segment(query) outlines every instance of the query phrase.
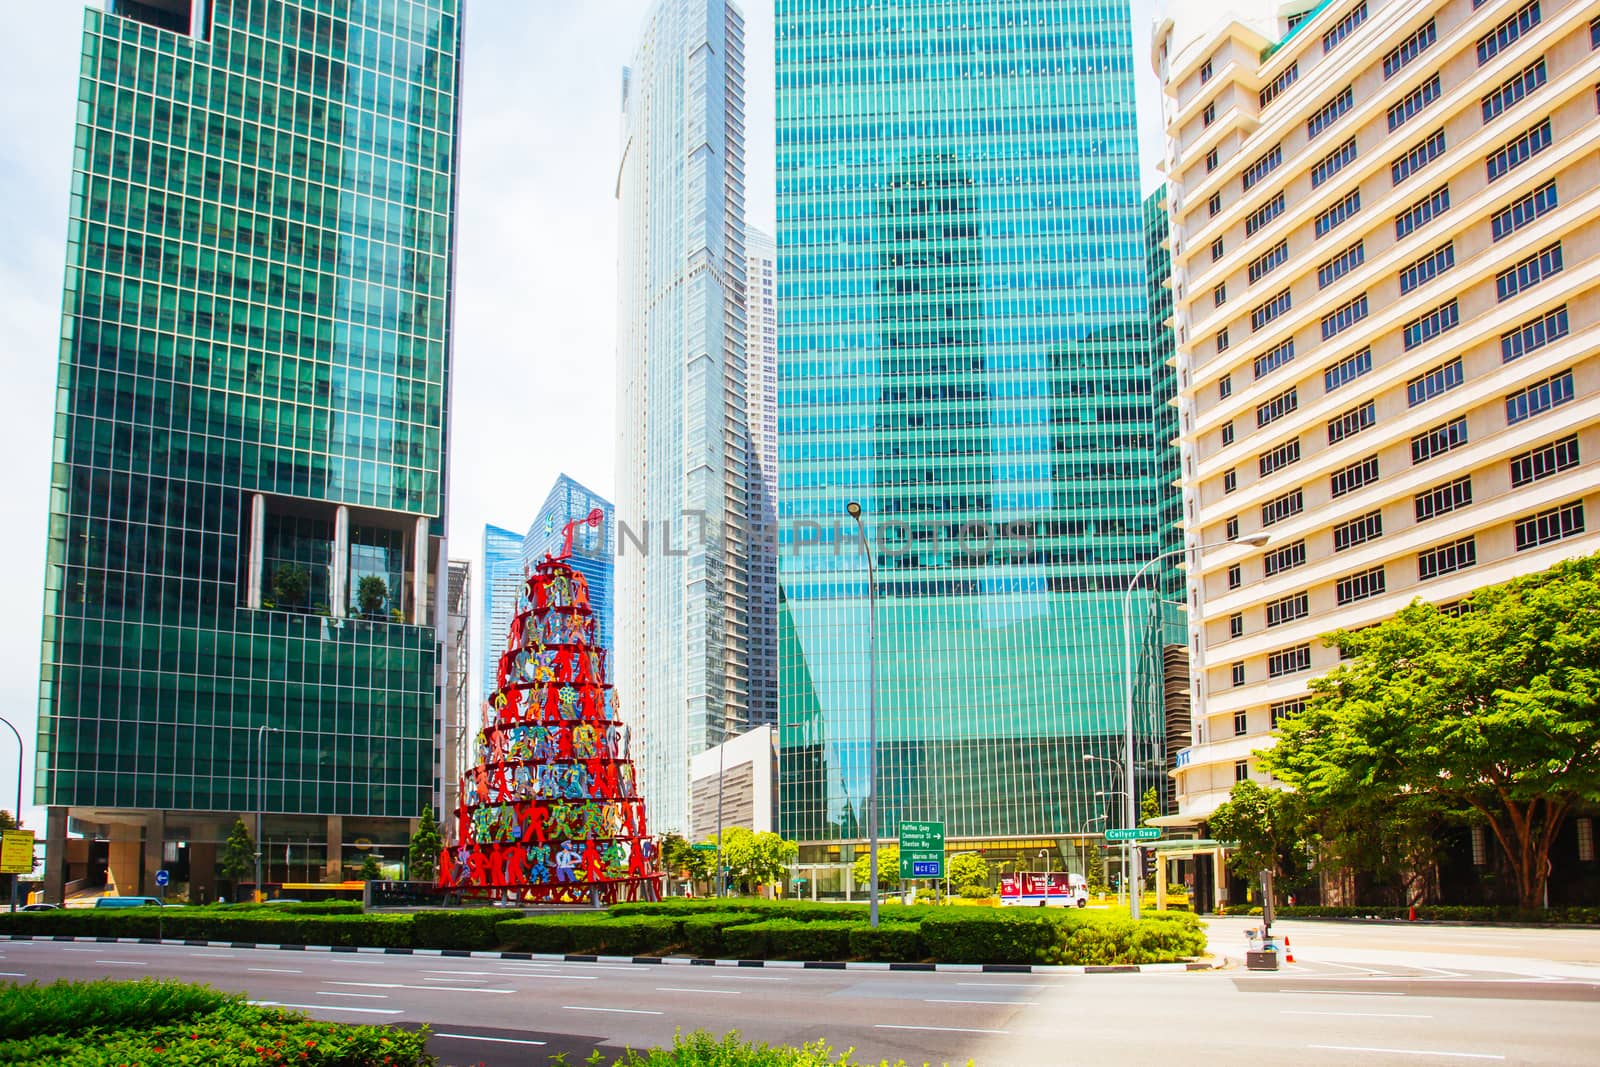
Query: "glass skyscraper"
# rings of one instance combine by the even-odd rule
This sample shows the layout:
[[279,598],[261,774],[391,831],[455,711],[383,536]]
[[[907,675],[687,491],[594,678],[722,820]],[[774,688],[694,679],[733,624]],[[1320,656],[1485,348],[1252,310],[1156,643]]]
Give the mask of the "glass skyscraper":
[[[1127,4],[1100,0],[882,0],[872,3],[778,0],[776,13],[779,372],[780,681],[782,829],[819,860],[864,837],[868,773],[867,574],[847,502],[861,502],[877,569],[880,833],[893,838],[902,819],[944,820],[948,835],[999,849],[1048,844],[1122,824],[1120,759],[1124,718],[1123,593],[1139,566],[1160,552],[1158,450]],[[1160,657],[1141,654],[1136,675],[1139,792],[1160,780]],[[1133,597],[1134,622],[1146,642],[1153,589]]]
[[746,422],[743,17],[727,0],[657,0],[647,16],[633,63],[622,73],[623,141],[616,188],[619,205],[616,642],[614,679],[623,715],[633,729],[635,761],[657,830],[688,830],[690,759],[748,725],[746,526],[749,443]]
[[152,874],[163,866],[197,898],[215,894],[215,852],[237,813],[265,809],[262,846],[270,881],[342,878],[348,843],[401,844],[435,782],[443,590],[459,43],[456,0],[112,0],[108,11],[86,10],[72,179],[45,588],[36,799],[49,807],[47,893],[60,899],[68,818],[108,837],[118,889],[154,893]]
[[498,526],[486,525],[484,529],[483,554],[483,599],[481,611],[482,632],[480,636],[481,660],[481,691],[478,698],[480,704],[495,692],[499,651],[508,634],[520,592],[526,576],[523,553],[524,536]]

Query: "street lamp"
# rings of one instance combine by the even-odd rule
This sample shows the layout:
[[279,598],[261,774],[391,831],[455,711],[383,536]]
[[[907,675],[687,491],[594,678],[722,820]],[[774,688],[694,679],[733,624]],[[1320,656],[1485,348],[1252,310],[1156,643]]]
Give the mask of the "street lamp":
[[867,812],[869,844],[869,926],[875,929],[879,924],[877,811],[876,774],[877,708],[876,646],[875,577],[872,549],[865,532],[860,502],[849,501],[846,511],[855,521],[865,555],[868,575],[868,603],[869,611],[868,644],[869,674],[869,752]]
[[[1192,552],[1196,555],[1208,549],[1233,544],[1259,548],[1269,542],[1271,534],[1257,533],[1223,542],[1171,550],[1154,556],[1136,571],[1124,594],[1122,609],[1123,621],[1125,707],[1124,781],[1126,786],[1125,807],[1125,826],[1131,830],[1137,826],[1137,807],[1135,794],[1133,733],[1134,713],[1133,638],[1131,620],[1131,603],[1133,592],[1147,571],[1162,560]],[[1139,920],[1143,876],[1140,872],[1137,892],[1130,884],[1130,914],[1132,919]],[[1140,850],[1132,841],[1124,843],[1124,871],[1132,870],[1131,862]]]
[[264,804],[265,757],[264,748],[266,733],[284,733],[282,729],[263,724],[257,728],[257,779],[255,852],[254,893],[259,896],[262,892],[262,823]]
[[[14,825],[20,829],[22,825],[22,814],[21,810],[22,800],[23,766],[25,755],[24,744],[19,731],[9,720],[0,716],[0,722],[10,729],[16,738],[18,746],[18,760],[16,806],[14,813]],[[12,875],[11,912],[17,911],[19,875]]]

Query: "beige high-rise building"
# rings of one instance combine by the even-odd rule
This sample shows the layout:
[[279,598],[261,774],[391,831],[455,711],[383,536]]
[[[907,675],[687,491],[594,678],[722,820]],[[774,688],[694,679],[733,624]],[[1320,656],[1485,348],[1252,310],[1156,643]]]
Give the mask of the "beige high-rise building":
[[1207,549],[1190,580],[1195,740],[1177,761],[1179,811],[1197,821],[1223,801],[1237,779],[1267,780],[1250,754],[1268,744],[1273,720],[1305,699],[1308,680],[1339,661],[1320,635],[1382,621],[1415,598],[1449,606],[1475,590],[1600,548],[1600,81],[1600,21],[1591,2],[1337,0],[1275,6],[1275,15],[1203,26],[1157,25],[1152,57],[1164,82],[1186,518],[1191,545],[1270,537],[1265,546]]

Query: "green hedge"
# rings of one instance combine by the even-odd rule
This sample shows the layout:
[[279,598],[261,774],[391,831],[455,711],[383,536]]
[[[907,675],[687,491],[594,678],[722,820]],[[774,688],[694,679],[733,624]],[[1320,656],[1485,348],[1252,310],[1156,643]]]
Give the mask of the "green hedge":
[[674,916],[644,915],[610,916],[604,913],[575,913],[560,915],[548,915],[502,921],[495,928],[502,944],[513,950],[535,952],[622,955],[654,955],[674,951],[683,941],[683,920]]
[[1045,909],[1011,910],[972,908],[952,909],[946,914],[936,914],[921,920],[920,932],[932,956],[941,961],[971,963],[1045,963],[1050,950],[1059,943],[1061,933],[1058,925]]
[[642,1052],[630,1050],[611,1067],[907,1067],[905,1060],[868,1062],[855,1059],[851,1049],[836,1055],[825,1042],[819,1041],[801,1047],[769,1046],[763,1043],[745,1043],[735,1031],[719,1039],[703,1030],[688,1035],[676,1034],[672,1048],[659,1048]]
[[99,936],[238,941],[283,944],[394,947],[412,946],[412,920],[410,915],[277,915],[270,909],[242,911],[150,907],[131,909],[77,909],[0,915],[0,933],[39,936]]
[[[1489,923],[1547,924],[1560,923],[1583,924],[1600,924],[1600,907],[1573,907],[1545,909],[1526,909],[1510,906],[1421,905],[1415,909],[1418,921],[1447,921]],[[1391,906],[1285,906],[1276,909],[1276,916],[1282,918],[1308,917],[1406,919],[1410,917],[1410,908]],[[1257,907],[1252,914],[1261,913]]]
[[850,932],[861,927],[860,923],[847,920],[831,920],[817,919],[808,921],[784,918],[772,918],[760,922],[725,927],[721,933],[728,955],[740,959],[843,960],[850,956]]
[[892,962],[913,962],[925,960],[931,955],[921,931],[921,924],[909,922],[883,922],[876,930],[859,924],[853,925],[849,933],[849,956],[862,959]]
[[483,951],[496,949],[501,944],[497,929],[499,923],[522,917],[525,913],[518,910],[491,907],[451,910],[433,910],[416,912],[410,916],[412,924],[412,947],[421,948]]

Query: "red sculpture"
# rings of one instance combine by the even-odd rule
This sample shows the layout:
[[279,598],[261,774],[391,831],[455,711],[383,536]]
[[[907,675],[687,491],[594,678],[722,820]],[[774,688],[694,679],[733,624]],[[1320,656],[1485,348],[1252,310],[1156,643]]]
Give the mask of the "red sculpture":
[[583,522],[596,527],[604,516],[598,510],[566,527],[563,555],[545,558],[526,581],[497,670],[498,690],[486,705],[485,724],[477,736],[478,760],[458,785],[457,840],[447,845],[439,865],[441,886],[530,902],[595,903],[661,899],[658,845],[648,834],[645,807],[629,752],[629,728],[619,719],[604,650],[596,644],[596,626],[583,576],[564,561],[570,553],[573,528]]

